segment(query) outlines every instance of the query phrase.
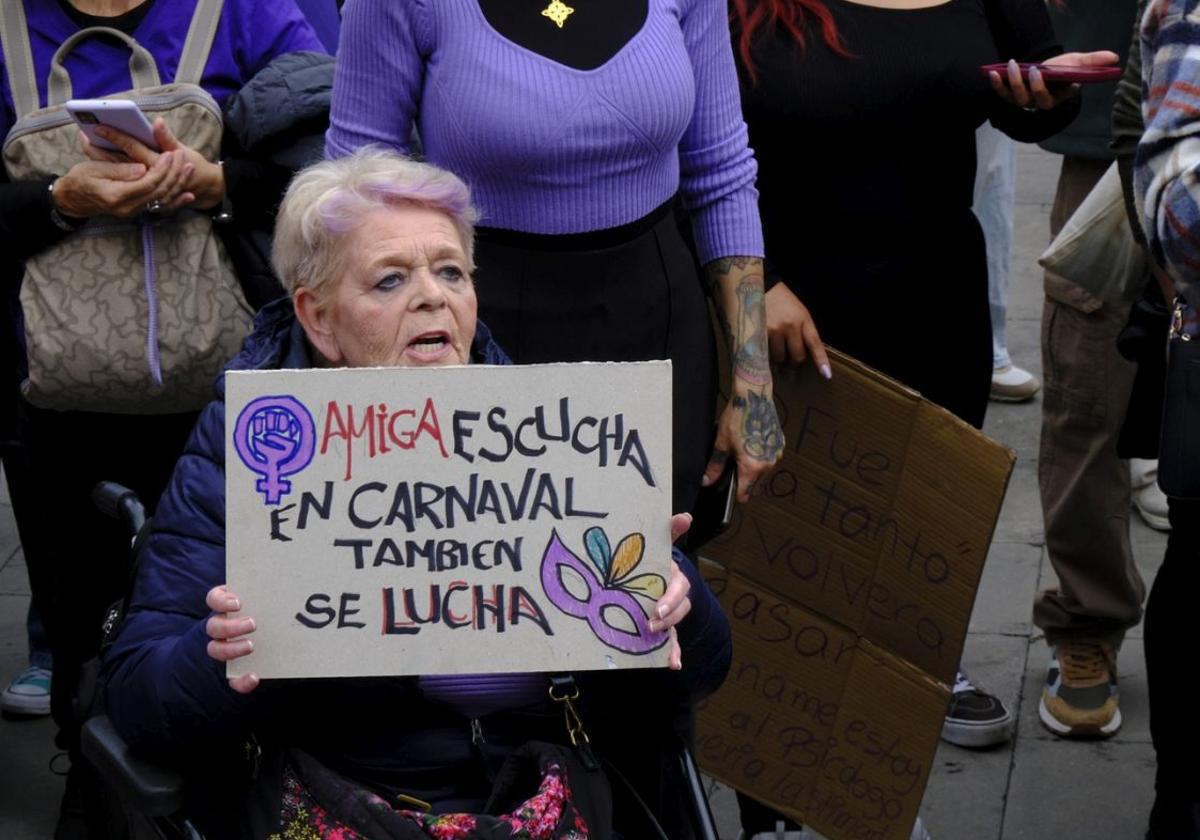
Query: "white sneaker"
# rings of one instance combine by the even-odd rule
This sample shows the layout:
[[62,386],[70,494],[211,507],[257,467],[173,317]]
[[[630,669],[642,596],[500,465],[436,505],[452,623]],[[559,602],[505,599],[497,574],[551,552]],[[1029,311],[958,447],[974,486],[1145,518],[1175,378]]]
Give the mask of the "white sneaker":
[[1033,398],[1041,387],[1040,381],[1030,372],[1010,364],[993,370],[990,397],[993,401],[1006,402],[1025,402]]
[[1129,458],[1131,485],[1135,490],[1156,483],[1158,460],[1154,459]]
[[50,714],[50,699],[51,671],[40,667],[30,666],[13,679],[0,695],[0,711],[25,716],[44,716]]
[[1171,531],[1168,513],[1168,504],[1167,497],[1159,487],[1156,481],[1132,492],[1132,504],[1148,526],[1159,531]]

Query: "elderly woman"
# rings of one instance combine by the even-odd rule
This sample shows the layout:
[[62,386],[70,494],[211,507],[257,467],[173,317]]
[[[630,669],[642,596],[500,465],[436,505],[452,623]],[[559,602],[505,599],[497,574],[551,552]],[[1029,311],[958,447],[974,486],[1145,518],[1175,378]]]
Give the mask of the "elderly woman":
[[[302,750],[337,775],[394,801],[401,795],[431,803],[435,812],[481,812],[499,761],[529,739],[564,741],[562,712],[548,709],[546,676],[535,674],[266,682],[249,675],[227,682],[223,662],[250,652],[255,608],[224,588],[224,405],[219,397],[204,410],[155,517],[131,598],[129,614],[106,657],[106,705],[114,724],[135,749],[190,762],[198,747],[210,755],[225,745],[240,747],[249,739]],[[473,211],[465,185],[448,172],[386,152],[369,150],[307,169],[293,181],[280,210],[275,241],[275,264],[292,297],[265,308],[232,369],[509,363],[477,316],[472,270]],[[682,560],[656,609],[655,628],[675,627],[679,644],[670,671],[579,674],[584,716],[598,751],[628,752],[652,779],[654,762],[646,760],[680,703],[716,688],[729,665],[729,626],[690,562]],[[631,729],[628,715],[590,715],[588,709],[630,708],[634,702],[651,725]],[[228,764],[204,775],[206,784],[230,778]],[[673,520],[674,532],[686,530],[687,516]],[[216,825],[216,836],[232,836],[233,827]],[[279,828],[278,799],[269,818]]]

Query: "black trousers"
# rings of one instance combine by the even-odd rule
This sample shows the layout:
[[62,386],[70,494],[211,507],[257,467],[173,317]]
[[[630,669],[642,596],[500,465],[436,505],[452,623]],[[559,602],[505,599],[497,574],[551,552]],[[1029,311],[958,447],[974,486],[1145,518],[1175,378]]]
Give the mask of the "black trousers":
[[714,408],[716,396],[715,345],[706,298],[693,255],[685,244],[669,204],[644,219],[616,229],[580,235],[544,236],[489,229],[480,229],[476,251],[476,284],[481,320],[490,327],[498,343],[518,364],[590,361],[639,361],[669,359],[673,361],[673,393],[669,396],[673,409],[673,511],[691,511],[714,437]]
[[1195,763],[1200,747],[1200,735],[1195,726],[1195,700],[1189,688],[1192,646],[1197,640],[1195,620],[1191,612],[1195,605],[1196,592],[1200,592],[1200,500],[1184,500],[1171,498],[1169,502],[1170,533],[1165,557],[1154,581],[1145,611],[1144,642],[1150,705],[1150,730],[1157,757],[1156,789],[1160,798],[1200,803],[1200,778]]
[[167,484],[196,418],[196,414],[143,416],[50,411],[23,404],[22,434],[33,480],[34,497],[47,522],[43,549],[29,575],[37,579],[47,611],[43,616],[49,632],[54,659],[51,704],[61,747],[75,751],[79,724],[73,710],[80,665],[98,652],[104,611],[126,590],[129,538],[121,525],[96,512],[91,500],[92,487],[101,480],[114,480],[137,492],[150,514]]

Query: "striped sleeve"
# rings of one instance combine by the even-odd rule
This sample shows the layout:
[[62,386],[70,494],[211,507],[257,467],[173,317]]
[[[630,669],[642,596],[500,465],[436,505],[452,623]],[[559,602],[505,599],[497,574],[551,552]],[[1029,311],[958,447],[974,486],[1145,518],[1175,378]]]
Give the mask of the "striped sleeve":
[[1141,26],[1141,45],[1143,64],[1143,110],[1146,128],[1135,157],[1135,184],[1141,218],[1152,258],[1166,270],[1177,288],[1194,307],[1200,274],[1200,0],[1151,0]]

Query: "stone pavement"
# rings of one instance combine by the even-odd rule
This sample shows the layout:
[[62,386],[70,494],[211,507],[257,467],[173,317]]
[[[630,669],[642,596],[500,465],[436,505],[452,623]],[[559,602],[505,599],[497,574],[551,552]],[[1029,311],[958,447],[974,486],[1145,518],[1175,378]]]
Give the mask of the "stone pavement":
[[[1020,406],[992,404],[986,431],[1018,452],[1019,457],[985,571],[963,659],[974,680],[1000,695],[1019,719],[1013,741],[992,751],[974,752],[943,744],[937,756],[922,812],[934,840],[1141,840],[1152,797],[1154,758],[1149,736],[1141,628],[1133,630],[1120,655],[1123,730],[1110,741],[1074,743],[1055,739],[1038,723],[1037,704],[1049,651],[1030,619],[1032,596],[1054,578],[1045,556],[1036,475],[1039,410],[1037,402]],[[1038,371],[1040,364],[1041,279],[1035,260],[1046,244],[1049,212],[1057,176],[1057,159],[1030,146],[1020,151],[1015,246],[1009,316],[1009,346],[1016,364]],[[62,780],[51,772],[53,728],[48,721],[0,721],[0,839],[21,840],[50,837]],[[29,589],[7,498],[0,498],[0,680],[6,680],[25,665],[24,619]],[[1148,586],[1164,553],[1165,537],[1145,527],[1135,515],[1132,522],[1134,546]],[[736,806],[728,790],[714,789],[713,802],[724,839],[736,838]]]

